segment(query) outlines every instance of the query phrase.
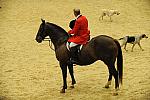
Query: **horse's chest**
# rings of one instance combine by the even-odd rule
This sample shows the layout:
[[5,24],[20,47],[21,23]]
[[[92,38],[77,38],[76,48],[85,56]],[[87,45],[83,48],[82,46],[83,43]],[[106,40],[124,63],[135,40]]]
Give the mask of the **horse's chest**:
[[59,49],[55,51],[56,57],[58,61],[64,61],[68,59],[69,58],[67,49],[61,48],[63,49]]

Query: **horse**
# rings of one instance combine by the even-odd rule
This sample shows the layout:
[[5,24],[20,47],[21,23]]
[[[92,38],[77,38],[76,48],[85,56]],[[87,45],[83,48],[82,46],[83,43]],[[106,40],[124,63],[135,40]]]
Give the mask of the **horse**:
[[[123,72],[123,57],[121,47],[118,41],[115,39],[106,35],[100,35],[91,39],[87,44],[83,45],[83,46],[79,54],[78,54],[79,56],[77,64],[82,66],[89,65],[93,63],[98,60],[100,60],[104,62],[107,66],[109,71],[109,75],[108,80],[105,86],[105,88],[109,88],[110,84],[111,86],[112,76],[113,76],[115,80],[115,92],[112,94],[117,95],[118,95],[117,91],[119,88],[119,84],[123,83],[122,82]],[[67,75],[67,66],[69,70],[69,71],[72,81],[71,87],[74,88],[74,84],[76,84],[76,82],[74,76],[73,64],[69,63],[68,62],[70,58],[70,53],[66,46],[67,41],[69,37],[68,33],[61,27],[53,23],[47,22],[45,20],[41,19],[42,23],[41,23],[35,39],[38,43],[42,43],[46,37],[49,37],[54,46],[54,49],[56,57],[59,62],[60,67],[62,71],[63,81],[63,86],[61,90],[60,89],[60,93],[65,93],[65,92],[67,88],[67,79],[66,81]],[[117,58],[117,69],[116,71],[115,64]]]

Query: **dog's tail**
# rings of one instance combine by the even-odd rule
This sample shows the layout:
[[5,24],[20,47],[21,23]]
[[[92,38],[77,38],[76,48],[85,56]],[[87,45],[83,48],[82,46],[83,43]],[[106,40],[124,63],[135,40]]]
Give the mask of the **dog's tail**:
[[121,39],[117,39],[120,40],[125,39],[123,38],[119,38]]

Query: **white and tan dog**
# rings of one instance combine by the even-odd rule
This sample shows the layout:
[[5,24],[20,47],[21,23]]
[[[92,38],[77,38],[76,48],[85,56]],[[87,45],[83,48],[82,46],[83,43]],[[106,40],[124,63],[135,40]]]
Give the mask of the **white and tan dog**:
[[123,40],[123,44],[122,42],[121,47],[125,46],[124,47],[124,48],[127,52],[126,46],[128,42],[129,43],[134,44],[132,46],[132,50],[131,50],[132,52],[135,45],[136,44],[138,44],[141,50],[143,51],[144,49],[143,50],[140,44],[140,40],[143,38],[149,38],[144,34],[139,34],[141,35],[133,36],[126,36],[122,38],[118,39],[121,40]]
[[102,9],[102,12],[99,18],[99,21],[101,17],[103,21],[103,17],[106,16],[110,17],[110,21],[112,21],[112,18],[111,17],[116,14],[117,15],[119,15],[121,13],[117,10],[112,10],[106,9]]

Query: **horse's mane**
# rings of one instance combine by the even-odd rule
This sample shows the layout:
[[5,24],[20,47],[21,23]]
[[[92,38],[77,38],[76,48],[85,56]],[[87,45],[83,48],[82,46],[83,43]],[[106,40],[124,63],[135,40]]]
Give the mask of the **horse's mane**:
[[[53,23],[50,23],[50,22],[46,22],[47,25],[49,26],[50,28],[53,29],[54,34],[55,33],[55,37],[58,38],[62,39],[60,41],[63,42],[65,41],[68,40],[69,36],[68,33],[61,27]],[[61,38],[60,37],[61,37]]]
[[52,26],[53,28],[61,33],[64,33],[64,35],[68,36],[68,33],[61,27],[53,23],[47,22],[45,23],[48,24]]

